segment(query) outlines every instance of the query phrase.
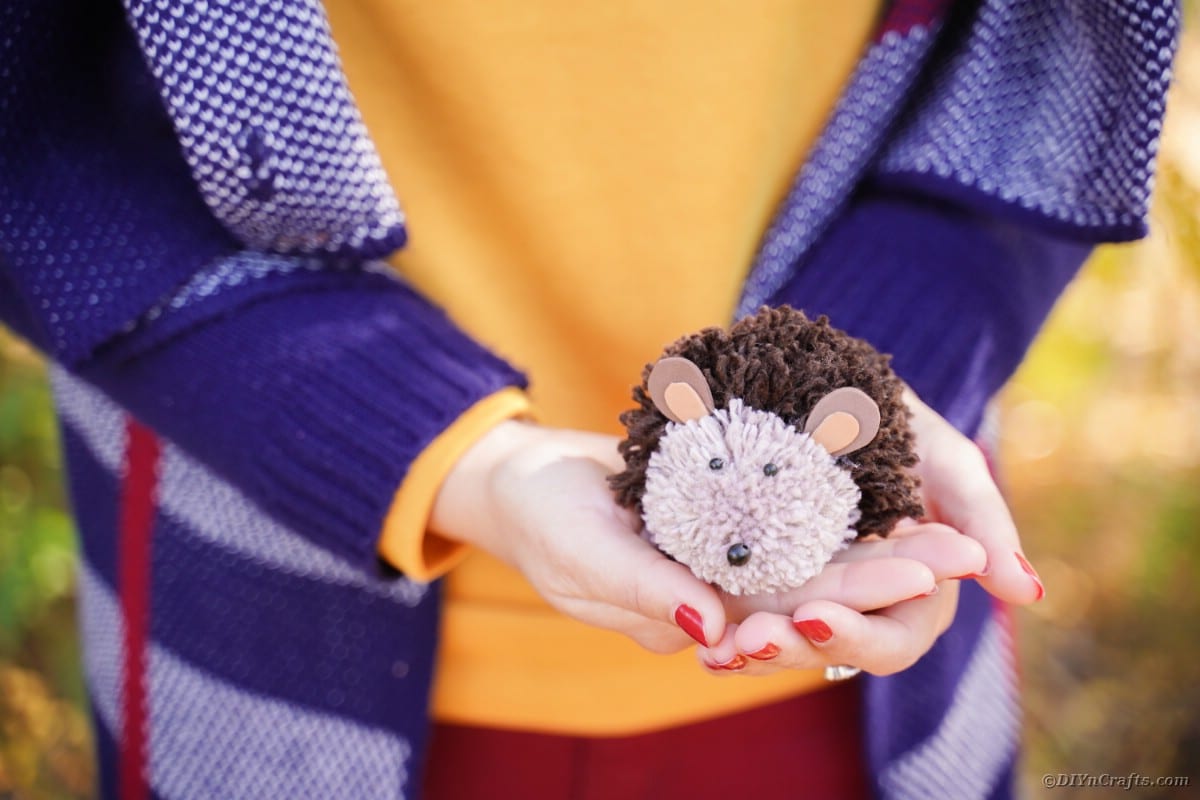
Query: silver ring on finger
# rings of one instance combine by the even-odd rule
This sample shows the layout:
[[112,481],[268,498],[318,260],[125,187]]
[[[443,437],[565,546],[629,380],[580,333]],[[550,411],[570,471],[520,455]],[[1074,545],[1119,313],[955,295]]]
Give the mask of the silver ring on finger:
[[847,680],[856,676],[862,671],[861,668],[848,665],[833,665],[824,667],[824,677],[826,681],[834,682]]

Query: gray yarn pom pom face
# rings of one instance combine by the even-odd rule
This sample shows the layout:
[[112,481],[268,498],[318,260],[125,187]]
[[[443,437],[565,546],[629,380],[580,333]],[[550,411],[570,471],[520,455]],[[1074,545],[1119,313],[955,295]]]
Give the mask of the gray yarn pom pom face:
[[648,463],[643,505],[647,536],[661,550],[692,569],[698,577],[736,595],[779,592],[799,586],[819,572],[829,560],[855,538],[861,492],[846,469],[841,468],[823,447],[773,414],[746,406],[734,398],[726,408],[685,424],[670,423]]

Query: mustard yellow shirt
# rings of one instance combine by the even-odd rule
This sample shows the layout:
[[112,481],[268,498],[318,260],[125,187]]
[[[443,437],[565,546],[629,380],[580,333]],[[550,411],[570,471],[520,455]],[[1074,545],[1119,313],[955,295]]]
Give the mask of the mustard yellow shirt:
[[[666,343],[700,327],[728,322],[758,242],[873,30],[882,0],[764,0],[755,3],[622,0],[607,3],[333,0],[326,4],[348,79],[408,216],[411,241],[393,265],[469,333],[526,372],[532,383],[527,397],[512,389],[482,401],[438,439],[412,467],[386,524],[380,550],[411,576],[430,579],[462,559],[463,550],[423,530],[433,496],[455,459],[495,422],[533,407],[544,424],[621,434],[617,415],[630,405],[630,387]],[[450,572],[433,703],[434,716],[448,721],[579,734],[626,734],[693,721],[791,696],[819,682],[810,672],[786,673],[763,679],[720,680],[704,674],[689,651],[668,657],[649,654],[620,635],[584,626],[553,611],[515,572],[483,553],[473,553]]]

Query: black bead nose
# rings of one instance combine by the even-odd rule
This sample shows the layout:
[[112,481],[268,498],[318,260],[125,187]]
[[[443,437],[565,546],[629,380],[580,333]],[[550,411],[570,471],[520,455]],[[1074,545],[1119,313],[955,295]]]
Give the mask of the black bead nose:
[[729,548],[727,552],[727,558],[730,565],[735,566],[743,566],[750,560],[751,550],[745,543],[737,543]]

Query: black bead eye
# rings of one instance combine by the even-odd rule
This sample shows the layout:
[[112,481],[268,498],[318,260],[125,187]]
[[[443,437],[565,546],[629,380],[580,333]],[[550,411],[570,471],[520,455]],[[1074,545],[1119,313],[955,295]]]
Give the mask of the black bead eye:
[[722,469],[724,465],[724,461],[720,458],[712,458],[708,465],[711,470],[717,471]]
[[776,475],[780,469],[773,463],[767,463],[763,468],[763,475],[770,477]]

